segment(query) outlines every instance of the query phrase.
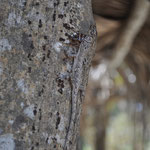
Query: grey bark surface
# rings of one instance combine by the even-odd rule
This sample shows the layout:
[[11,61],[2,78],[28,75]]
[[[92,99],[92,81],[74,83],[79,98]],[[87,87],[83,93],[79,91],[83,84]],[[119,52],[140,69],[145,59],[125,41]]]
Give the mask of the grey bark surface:
[[[87,82],[90,64],[94,53],[96,36],[95,30],[91,36],[90,28],[95,25],[93,19],[90,0],[83,1],[79,0],[69,0],[71,1],[61,0],[0,0],[0,150],[76,150],[76,140],[78,133],[82,101]],[[81,65],[75,65],[78,59]],[[75,73],[78,67],[81,72]],[[75,90],[77,80],[78,83],[77,90]],[[82,53],[85,49],[87,50],[85,54]]]

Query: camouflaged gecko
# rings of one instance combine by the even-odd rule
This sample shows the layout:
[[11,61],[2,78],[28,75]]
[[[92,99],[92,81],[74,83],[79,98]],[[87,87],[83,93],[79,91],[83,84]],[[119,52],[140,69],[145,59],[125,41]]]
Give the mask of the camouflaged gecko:
[[64,150],[70,150],[68,146],[70,145],[70,138],[71,140],[73,136],[71,131],[74,127],[74,125],[76,121],[77,105],[78,97],[78,93],[81,87],[83,70],[84,67],[83,64],[86,57],[87,59],[88,55],[92,49],[92,47],[95,41],[96,41],[96,37],[97,33],[96,30],[96,26],[94,25],[92,25],[89,30],[87,34],[79,40],[82,40],[80,46],[79,45],[79,50],[74,60],[72,71],[71,77],[72,91],[71,109],[71,114],[69,124],[68,131],[66,136],[66,140],[64,146]]

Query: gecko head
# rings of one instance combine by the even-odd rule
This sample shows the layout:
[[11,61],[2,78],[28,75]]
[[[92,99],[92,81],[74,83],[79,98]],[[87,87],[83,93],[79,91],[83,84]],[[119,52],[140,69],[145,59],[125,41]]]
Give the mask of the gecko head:
[[89,43],[91,43],[93,41],[93,37],[91,36],[87,36],[84,40]]

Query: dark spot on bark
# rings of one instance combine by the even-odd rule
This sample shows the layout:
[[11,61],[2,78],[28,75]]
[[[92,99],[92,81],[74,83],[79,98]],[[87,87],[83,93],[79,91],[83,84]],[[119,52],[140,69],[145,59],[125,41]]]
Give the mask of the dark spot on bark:
[[28,24],[31,25],[33,23],[29,20],[28,19]]
[[39,142],[38,143],[37,141],[36,146],[39,146]]
[[28,73],[31,73],[31,67],[28,67]]
[[64,81],[62,79],[58,78],[56,80],[58,84],[58,87],[64,88]]
[[40,12],[36,12],[37,16],[39,13]]
[[32,37],[31,33],[30,35],[29,33],[29,37]]
[[30,52],[27,57],[30,58],[30,54],[31,56]]
[[45,54],[42,59],[43,63],[44,62],[46,58],[45,59]]
[[45,41],[48,37],[46,36],[44,36]]
[[83,64],[86,65],[87,61],[87,60],[88,59],[84,58]]
[[50,53],[51,53],[49,49],[47,53],[47,58],[50,58]]
[[56,5],[58,4],[54,3],[54,7],[58,6]]
[[66,40],[62,38],[59,38],[59,42],[60,41],[64,42]]
[[60,116],[57,117],[56,126],[56,128],[57,130],[60,123],[60,119],[61,120]]
[[47,136],[46,143],[48,143],[49,138]]
[[56,145],[54,145],[54,148],[56,148]]
[[39,28],[43,27],[42,26],[42,20],[40,18],[39,23]]
[[57,77],[56,81],[59,88],[58,91],[60,94],[63,94],[64,82],[62,79],[58,78]]
[[30,54],[31,56],[30,52],[27,57],[30,58]]
[[33,147],[32,145],[31,150],[34,150],[34,146]]
[[33,113],[36,117],[37,112],[36,108],[35,110],[34,108]]
[[65,36],[69,37],[71,36],[67,33],[65,33]]
[[41,93],[43,94],[44,93],[44,89],[42,87]]
[[54,11],[53,17],[53,21],[57,20],[56,19],[56,11]]
[[23,2],[23,5],[26,6],[27,2]]
[[33,48],[34,50],[34,46],[32,41],[30,46],[32,50]]
[[42,118],[42,113],[40,108],[39,110],[39,120],[43,119]]
[[58,100],[57,103],[58,104],[60,104]]
[[33,123],[32,128],[33,133],[34,133],[36,129],[35,130],[35,125]]
[[42,91],[39,91],[38,95],[39,97],[44,93],[44,89],[40,90]]
[[[72,8],[70,11],[70,12],[75,13],[76,13],[75,8]],[[74,10],[73,11],[73,9],[74,9]]]
[[72,141],[69,141],[70,146],[72,143]]
[[61,94],[63,94],[63,90],[62,89],[58,89],[58,92]]
[[71,18],[70,20],[70,24],[72,24],[73,20]]
[[58,140],[54,137],[52,138],[53,142],[56,142]]
[[63,32],[61,29],[60,32]]
[[50,113],[50,117],[52,117],[52,115],[54,114]]
[[64,23],[63,26],[64,27],[68,30],[72,29],[74,28],[70,27],[67,23]]
[[59,116],[59,112],[55,113],[58,115],[56,116]]
[[64,6],[66,7],[69,2],[67,1],[68,2],[64,2]]
[[58,6],[59,4],[59,0],[56,0],[55,4],[54,2],[54,7]]
[[63,64],[66,64],[67,60],[66,58],[63,58]]
[[35,4],[36,6],[40,6],[38,5],[41,3],[37,2]]
[[65,130],[68,131],[68,127],[65,127]]
[[46,45],[43,45],[42,48],[45,52],[46,49]]
[[34,56],[29,53],[28,56],[27,56],[30,61],[32,61],[32,57]]
[[62,19],[64,17],[62,16],[64,15],[60,14],[59,13],[58,18]]

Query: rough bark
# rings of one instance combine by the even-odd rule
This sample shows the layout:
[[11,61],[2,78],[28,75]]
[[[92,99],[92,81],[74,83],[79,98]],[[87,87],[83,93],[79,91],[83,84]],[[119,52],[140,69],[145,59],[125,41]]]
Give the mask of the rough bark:
[[[76,138],[78,133],[80,112],[81,112],[82,97],[80,92],[78,92],[78,99],[76,102],[76,116],[74,126],[71,130],[72,134],[69,144],[64,148],[64,145],[69,128],[71,111],[72,88],[70,81],[74,60],[76,57],[81,44],[89,30],[90,26],[94,24],[91,8],[91,1],[89,0],[84,1],[78,0],[73,0],[69,1],[63,0],[14,0],[0,0],[0,149],[3,150],[51,150],[55,149],[60,150],[70,148],[67,150],[76,150]],[[94,52],[95,44],[91,45],[91,51],[87,56],[86,54],[85,62],[82,66],[83,74],[80,79],[81,85],[85,88],[87,81],[89,68],[92,56]]]

